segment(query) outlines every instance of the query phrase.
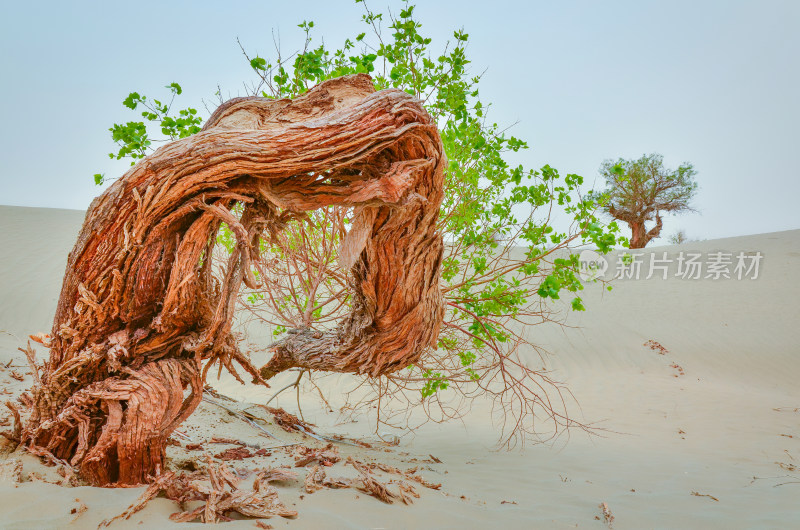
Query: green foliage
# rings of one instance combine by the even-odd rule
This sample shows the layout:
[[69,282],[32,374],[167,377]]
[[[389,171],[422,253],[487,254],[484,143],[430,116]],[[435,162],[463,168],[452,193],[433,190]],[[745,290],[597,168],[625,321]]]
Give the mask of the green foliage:
[[[149,125],[156,127],[165,138],[161,141],[174,140],[192,135],[201,130],[202,119],[198,114],[197,110],[191,107],[178,110],[177,114],[171,114],[172,106],[175,97],[182,94],[182,87],[177,83],[173,82],[165,87],[169,90],[170,98],[168,104],[156,99],[151,100],[137,92],[131,92],[122,102],[124,106],[132,110],[142,109],[140,113],[145,121],[132,121],[122,124],[115,123],[109,130],[118,148],[116,152],[109,153],[109,158],[119,160],[125,158],[131,159],[131,165],[135,164],[137,160],[145,157],[152,149],[153,138],[153,131],[148,129]],[[102,174],[94,174],[94,180],[97,185],[103,184],[104,179]]]
[[439,372],[434,372],[429,369],[424,372],[423,376],[425,379],[425,383],[421,390],[422,397],[425,398],[430,397],[440,390],[448,389],[449,381]]
[[600,174],[604,179],[607,187],[602,193],[595,195],[596,199],[601,201],[612,216],[627,222],[631,220],[637,221],[653,219],[655,215],[662,211],[673,212],[692,210],[690,202],[699,187],[695,179],[697,172],[691,163],[683,163],[676,169],[672,170],[664,167],[662,155],[653,153],[634,160],[621,159],[604,161],[600,169]]
[[134,159],[130,165],[135,165],[135,159],[140,159],[145,157],[151,144],[146,126],[143,122],[129,122],[125,124],[115,124],[109,129],[112,134],[112,138],[120,148],[117,153],[109,153],[109,157],[118,160],[127,157]]
[[584,311],[585,307],[583,305],[582,300],[580,297],[576,297],[572,299],[571,305],[572,309],[578,311]]

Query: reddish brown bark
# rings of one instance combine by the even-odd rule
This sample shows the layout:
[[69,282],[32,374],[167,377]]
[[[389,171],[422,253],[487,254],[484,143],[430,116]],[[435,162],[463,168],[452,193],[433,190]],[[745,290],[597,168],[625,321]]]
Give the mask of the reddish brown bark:
[[644,240],[646,231],[644,221],[633,221],[629,223],[632,233],[629,248],[633,249],[644,248],[645,245]]
[[[629,248],[634,249],[644,248],[651,240],[659,237],[663,224],[660,212],[652,207],[648,207],[639,212],[633,212],[628,210],[617,208],[612,203],[609,207],[609,212],[612,217],[616,219],[627,223],[631,229],[632,234],[629,244]],[[646,222],[655,220],[656,224],[649,230],[646,229]],[[658,204],[663,210],[671,211],[670,205]]]
[[[199,134],[166,145],[136,165],[93,202],[69,260],[50,339],[50,359],[41,369],[41,382],[33,388],[33,407],[20,438],[37,454],[49,454],[77,466],[84,478],[97,485],[142,483],[162,469],[167,436],[195,409],[201,399],[205,370],[217,361],[236,374],[232,364],[235,360],[259,382],[292,366],[378,376],[415,363],[424,349],[435,344],[444,311],[438,282],[443,242],[435,227],[442,196],[444,155],[436,127],[418,100],[397,89],[375,92],[370,77],[359,75],[327,81],[295,100],[236,98],[217,109]],[[343,244],[345,263],[352,263],[353,310],[333,332],[297,332],[274,348],[275,356],[259,371],[237,348],[230,329],[239,285],[256,285],[249,263],[257,257],[260,237],[277,232],[286,221],[307,211],[330,205],[356,206],[354,229]],[[213,277],[210,263],[217,231],[225,221],[238,239],[221,278]],[[236,202],[245,205],[240,219],[229,210]]]
[[632,236],[630,241],[629,248],[634,249],[644,248],[651,240],[659,236],[663,223],[661,217],[657,215],[656,218],[656,225],[648,231],[645,225],[645,220],[641,219],[627,221],[632,231]]

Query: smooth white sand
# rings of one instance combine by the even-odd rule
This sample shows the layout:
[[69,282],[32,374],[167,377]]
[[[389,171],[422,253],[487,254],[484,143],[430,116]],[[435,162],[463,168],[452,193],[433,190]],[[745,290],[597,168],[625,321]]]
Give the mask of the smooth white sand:
[[[686,280],[674,278],[616,282],[612,293],[590,285],[583,295],[587,312],[570,314],[567,323],[581,327],[536,326],[527,330],[533,340],[553,352],[547,364],[570,387],[581,407],[571,414],[609,430],[600,438],[576,432],[552,446],[529,446],[523,451],[493,452],[496,434],[486,411],[479,407],[462,425],[427,426],[389,452],[342,447],[341,453],[409,468],[409,460],[433,454],[445,462],[421,471],[427,479],[444,483],[441,492],[418,488],[423,496],[412,506],[386,505],[353,490],[323,490],[300,499],[300,482],[280,488],[281,497],[300,512],[297,520],[270,519],[274,528],[553,528],[568,527],[601,528],[599,502],[606,502],[616,518],[614,528],[800,528],[800,482],[800,472],[789,473],[777,463],[800,465],[800,317],[797,276],[800,271],[800,230],[648,249],[647,253],[694,251],[760,251],[763,255],[759,280]],[[67,256],[83,219],[84,212],[0,206],[0,329],[17,336],[0,333],[0,362],[23,366],[23,357],[16,349],[30,332],[49,331]],[[121,512],[143,489],[64,488],[28,479],[30,472],[54,475],[32,456],[16,453],[3,457],[22,459],[24,481],[18,485],[0,482],[0,528],[95,528],[98,522]],[[204,404],[181,429],[198,441],[214,434],[269,445],[255,430],[213,405]],[[178,509],[170,500],[156,499],[143,511],[111,528],[159,528],[173,525],[166,517]],[[338,415],[321,413],[313,397],[307,398],[308,415],[324,432],[367,433],[367,420],[338,426]],[[212,385],[242,400],[261,401],[268,392],[234,385],[228,378]],[[0,386],[16,395],[31,384],[10,378],[10,369],[0,372]],[[642,344],[652,338],[670,351],[662,357]],[[282,462],[278,456],[237,463],[240,467]],[[72,524],[76,497],[90,507]],[[353,475],[352,468],[336,464],[328,475]],[[254,528],[254,521],[235,521],[230,527]],[[186,459],[185,452],[170,449],[171,458]],[[292,412],[291,396],[280,403]],[[272,427],[283,440],[295,438]],[[673,362],[686,373],[676,378]],[[718,498],[692,496],[693,491]]]

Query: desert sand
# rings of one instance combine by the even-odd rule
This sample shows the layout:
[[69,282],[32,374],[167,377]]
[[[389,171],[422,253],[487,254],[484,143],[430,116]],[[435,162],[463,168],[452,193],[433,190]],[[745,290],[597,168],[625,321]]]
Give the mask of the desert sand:
[[[341,455],[403,468],[418,467],[426,480],[443,484],[439,490],[416,487],[421,497],[411,505],[385,504],[354,489],[302,491],[305,469],[297,468],[299,479],[278,484],[281,499],[300,514],[294,519],[273,518],[265,522],[277,528],[606,528],[600,504],[605,502],[614,517],[613,528],[800,528],[800,425],[800,291],[796,275],[800,270],[800,230],[647,248],[641,280],[615,280],[612,293],[593,283],[582,294],[587,312],[566,314],[568,327],[541,325],[526,330],[533,342],[549,350],[545,366],[574,393],[571,415],[600,429],[592,436],[576,430],[550,443],[496,451],[497,431],[486,408],[478,407],[461,422],[424,426],[412,435],[399,430],[385,433],[400,438],[397,446],[374,442],[372,450],[339,443]],[[0,387],[4,400],[15,398],[33,383],[20,348],[30,333],[49,332],[68,253],[73,246],[85,212],[2,206],[0,212]],[[51,485],[61,477],[34,457],[5,446],[0,455],[0,465],[7,470],[16,459],[22,463],[21,482],[0,478],[0,528],[92,528],[123,511],[145,488],[111,489]],[[649,254],[692,252],[761,252],[758,279],[686,279],[673,276],[645,279]],[[181,443],[205,442],[213,436],[232,438],[264,448],[296,442],[315,447],[322,443],[266,424],[271,438],[214,403],[204,403],[181,428]],[[305,418],[327,434],[337,433],[376,442],[368,415],[354,423],[324,409],[309,391],[301,396]],[[116,520],[110,528],[161,528],[175,525],[167,517],[180,510],[174,502],[158,497],[128,520]],[[237,402],[219,401],[232,410],[259,411],[248,404],[264,402],[271,391],[212,378],[210,385]],[[292,463],[284,449],[274,449],[272,455],[231,462],[237,468]],[[191,467],[203,453],[171,446],[167,452],[173,467]],[[329,476],[355,477],[355,471],[342,461],[326,469]],[[224,528],[255,528],[255,520],[236,520]],[[296,412],[293,394],[278,399],[289,412]],[[644,344],[655,340],[667,351],[659,352]],[[212,453],[231,446],[218,445]]]

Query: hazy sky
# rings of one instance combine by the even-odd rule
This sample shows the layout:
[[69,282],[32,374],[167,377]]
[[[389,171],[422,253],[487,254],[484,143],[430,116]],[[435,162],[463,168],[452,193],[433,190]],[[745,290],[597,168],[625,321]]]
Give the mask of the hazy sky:
[[[491,118],[501,124],[519,122],[511,131],[533,147],[520,158],[530,168],[548,163],[561,171],[582,174],[591,184],[603,159],[661,152],[671,167],[688,160],[696,166],[700,188],[695,204],[702,214],[666,218],[664,235],[683,227],[692,238],[712,238],[800,228],[798,167],[800,112],[800,1],[667,1],[655,2],[429,1],[421,0],[416,12],[436,51],[461,26],[470,34],[469,54],[474,74],[487,70],[482,85],[482,100],[493,103]],[[360,7],[349,0],[258,2],[5,2],[0,7],[0,104],[4,123],[0,130],[0,204],[84,209],[101,190],[92,183],[92,174],[102,171],[111,178],[123,174],[127,164],[107,159],[113,147],[108,131],[110,124],[139,118],[120,104],[130,90],[158,97],[167,83],[178,81],[186,91],[177,104],[197,106],[205,115],[200,99],[212,100],[218,83],[226,96],[243,95],[242,82],[253,78],[235,40],[238,36],[248,50],[266,57],[273,49],[271,29],[280,30],[283,51],[296,50],[303,38],[296,25],[305,19],[316,21],[316,38],[334,46],[364,30]],[[398,2],[372,0],[372,10],[399,9]]]

